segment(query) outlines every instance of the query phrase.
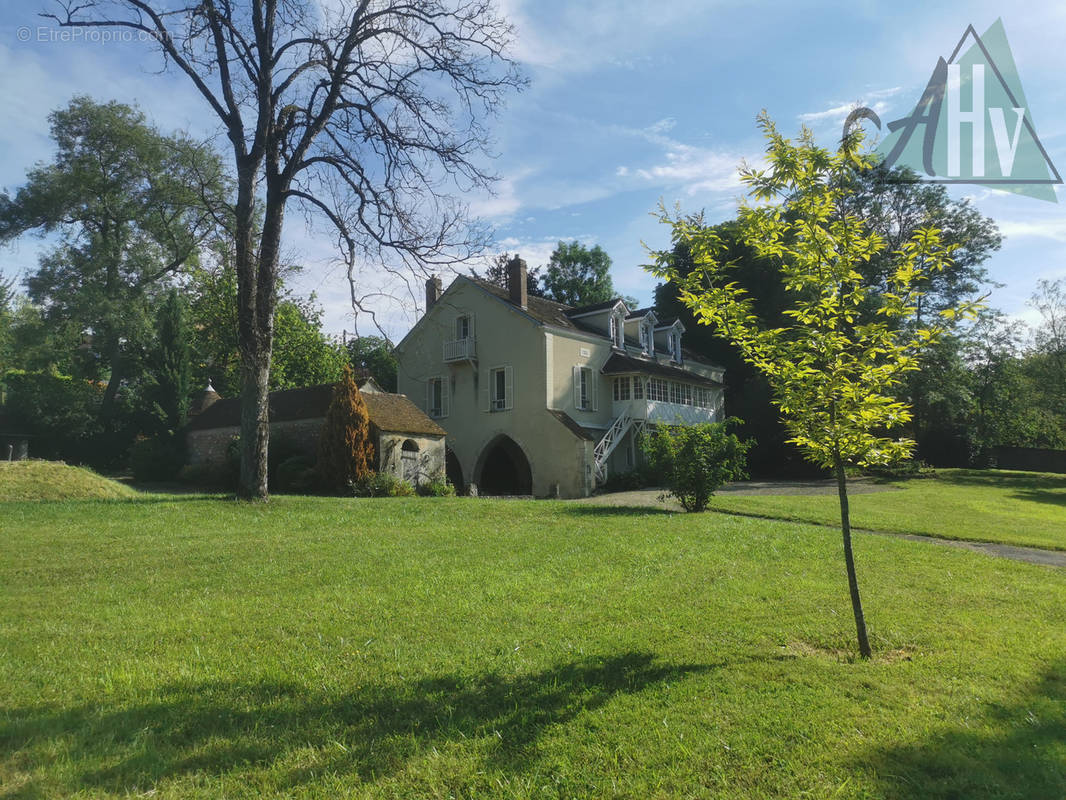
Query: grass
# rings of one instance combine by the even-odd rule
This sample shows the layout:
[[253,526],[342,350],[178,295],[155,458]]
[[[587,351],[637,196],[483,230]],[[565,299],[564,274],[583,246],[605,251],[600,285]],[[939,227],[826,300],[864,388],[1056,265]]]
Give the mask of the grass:
[[[1066,551],[1066,475],[996,470],[938,470],[935,478],[918,478],[891,482],[899,491],[849,495],[851,522],[854,527],[881,531],[920,534],[949,539],[1000,543]],[[713,496],[710,510],[747,514],[771,518],[839,526],[839,502],[836,494],[812,496],[786,495],[737,496],[726,493]]]
[[875,650],[873,662],[857,662],[838,534],[829,528],[716,514],[684,515],[559,503],[480,500],[278,498],[264,507],[190,496],[155,496],[127,502],[8,503],[0,511],[0,797],[152,797],[563,798],[1061,798],[1066,792],[1066,572],[887,537],[857,536],[856,553]]
[[18,461],[0,461],[0,501],[106,500],[137,497],[134,490],[117,482],[101,476],[86,468],[70,466],[61,462],[34,460]]

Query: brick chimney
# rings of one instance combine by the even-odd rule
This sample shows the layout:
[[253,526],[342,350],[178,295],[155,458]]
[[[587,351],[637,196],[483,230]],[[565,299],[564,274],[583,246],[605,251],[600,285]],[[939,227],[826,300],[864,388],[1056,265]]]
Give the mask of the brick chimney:
[[524,310],[528,307],[527,264],[516,254],[508,264],[508,280],[509,298],[512,303]]
[[434,275],[426,281],[426,313],[430,310],[440,298],[442,294],[442,282],[439,276]]

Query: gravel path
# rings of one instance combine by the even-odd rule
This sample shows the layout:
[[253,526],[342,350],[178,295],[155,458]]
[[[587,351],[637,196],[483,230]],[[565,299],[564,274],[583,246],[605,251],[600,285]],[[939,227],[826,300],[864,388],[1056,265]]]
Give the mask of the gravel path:
[[[896,537],[913,541],[966,549],[988,555],[1034,564],[1066,568],[1066,552],[993,543],[959,541],[928,536],[853,528],[852,532]],[[718,489],[717,494],[748,495],[831,495],[837,492],[836,482],[830,479],[805,481],[750,481],[728,484]],[[663,491],[656,488],[607,494],[577,500],[573,502],[612,507],[639,507],[656,508],[681,512],[681,506],[672,498],[658,500]],[[869,480],[858,479],[848,481],[848,495],[888,491],[900,491],[899,487],[877,483]]]

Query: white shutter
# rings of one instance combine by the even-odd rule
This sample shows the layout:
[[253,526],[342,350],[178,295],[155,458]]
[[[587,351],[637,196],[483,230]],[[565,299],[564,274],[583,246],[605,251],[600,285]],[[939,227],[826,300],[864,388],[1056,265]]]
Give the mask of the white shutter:
[[432,415],[433,401],[433,379],[431,378],[426,380],[426,396],[425,411],[428,415]]
[[492,381],[492,370],[485,370],[481,377],[481,404],[484,411],[491,411],[490,401],[491,395],[490,385]]
[[442,376],[441,383],[441,417],[448,417],[450,409],[450,378],[447,376]]
[[598,394],[599,376],[597,372],[589,368],[589,374],[588,376],[589,382],[590,401],[591,411],[598,411]]
[[512,409],[514,401],[514,375],[512,366],[504,366],[505,384],[505,396],[504,409]]
[[573,400],[575,409],[581,409],[580,366],[573,366]]
[[469,333],[468,334],[469,338],[473,339],[476,337],[475,328],[475,316],[471,313],[468,318]]

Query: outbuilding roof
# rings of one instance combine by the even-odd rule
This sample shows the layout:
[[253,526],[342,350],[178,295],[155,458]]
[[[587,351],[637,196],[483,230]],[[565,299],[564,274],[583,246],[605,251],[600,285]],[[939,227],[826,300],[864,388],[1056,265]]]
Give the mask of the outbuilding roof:
[[[367,406],[370,421],[382,431],[437,436],[442,436],[447,433],[403,394],[367,392],[361,394]],[[271,392],[269,396],[269,421],[273,423],[326,417],[335,384],[330,383],[308,387]],[[229,398],[216,401],[188,423],[187,430],[193,431],[240,426],[241,407],[239,398]]]

